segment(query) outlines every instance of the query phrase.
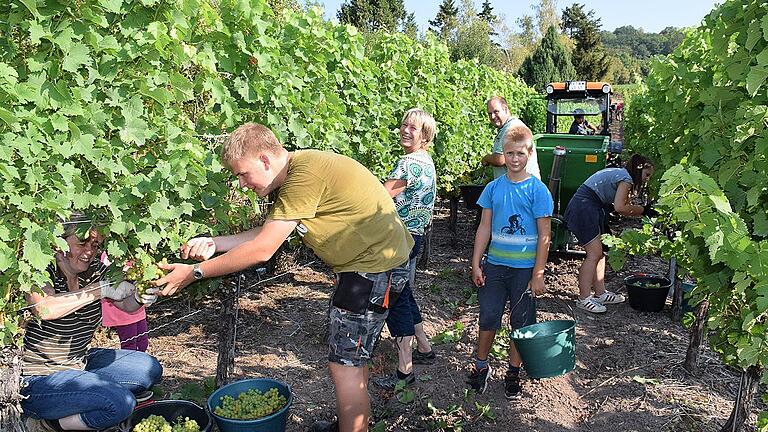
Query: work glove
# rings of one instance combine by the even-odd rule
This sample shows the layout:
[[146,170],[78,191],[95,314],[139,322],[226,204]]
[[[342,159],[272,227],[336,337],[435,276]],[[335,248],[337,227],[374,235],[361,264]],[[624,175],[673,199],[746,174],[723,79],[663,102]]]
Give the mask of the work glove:
[[659,216],[659,213],[653,207],[653,203],[647,203],[643,208],[642,216],[646,216],[651,217],[651,218]]
[[158,298],[157,294],[161,289],[157,287],[147,287],[142,295],[137,289],[134,294],[136,301],[140,304],[144,304],[145,306],[149,306],[156,302]]
[[212,257],[216,251],[216,247],[212,238],[208,237],[198,237],[190,240],[180,248],[182,260],[187,258],[199,261],[203,261]]
[[101,280],[99,283],[101,290],[101,297],[120,301],[123,300],[131,295],[136,291],[136,287],[132,283],[125,281],[119,283],[115,283],[105,280]]

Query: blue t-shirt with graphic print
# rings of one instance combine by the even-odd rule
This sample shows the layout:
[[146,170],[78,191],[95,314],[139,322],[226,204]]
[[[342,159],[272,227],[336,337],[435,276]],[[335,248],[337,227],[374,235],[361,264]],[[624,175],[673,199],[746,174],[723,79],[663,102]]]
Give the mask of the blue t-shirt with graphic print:
[[550,192],[540,179],[532,176],[520,182],[514,182],[510,180],[505,175],[492,181],[486,186],[477,202],[483,209],[492,209],[491,237],[488,253],[488,262],[497,265],[502,265],[514,268],[532,268],[535,264],[536,249],[538,240],[537,218],[552,217],[554,204]]

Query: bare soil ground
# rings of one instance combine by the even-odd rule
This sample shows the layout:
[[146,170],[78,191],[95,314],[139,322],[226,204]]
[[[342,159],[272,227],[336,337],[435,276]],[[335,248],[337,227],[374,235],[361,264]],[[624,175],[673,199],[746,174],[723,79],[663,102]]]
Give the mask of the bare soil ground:
[[[471,299],[469,260],[472,247],[474,212],[460,209],[455,245],[447,226],[447,202],[436,208],[434,247],[428,269],[418,270],[416,296],[424,314],[427,333],[433,336],[461,322],[466,327],[457,342],[435,345],[438,361],[431,366],[415,366],[420,379],[412,387],[414,401],[401,404],[403,395],[370,387],[375,422],[384,422],[387,431],[423,431],[442,418],[448,425],[444,430],[484,431],[488,430],[573,431],[717,431],[729,415],[738,385],[738,375],[721,364],[713,352],[705,351],[699,375],[690,377],[681,367],[688,341],[687,331],[669,318],[669,302],[662,313],[640,313],[625,304],[610,306],[606,314],[594,315],[576,309],[576,370],[564,376],[539,380],[524,379],[524,399],[512,403],[503,396],[504,359],[492,359],[493,375],[488,389],[483,396],[465,392],[464,378],[476,341],[478,308]],[[332,286],[331,271],[319,263],[303,266],[311,257],[296,257],[295,270],[283,277],[242,291],[239,311],[235,378],[273,377],[291,384],[295,396],[287,431],[304,431],[317,419],[332,419],[335,409],[333,390],[326,368],[327,349],[324,341],[327,305]],[[215,375],[219,308],[215,301],[191,304],[181,299],[169,299],[149,310],[151,335],[149,352],[161,361],[165,369],[162,387],[165,398],[204,399],[206,378]],[[538,320],[571,319],[567,305],[575,304],[579,258],[555,258],[548,264],[546,274],[547,294],[538,300]],[[633,272],[666,273],[668,264],[654,257],[635,257],[619,272],[607,271],[608,289],[627,294],[622,279]],[[397,354],[386,330],[372,364],[372,376],[394,372]],[[116,346],[116,336],[106,331],[101,333],[95,345]],[[201,311],[177,322],[172,321],[196,311]],[[428,410],[430,402],[438,411]],[[249,286],[258,281],[251,277]],[[749,423],[755,424],[754,412]]]
[[[452,329],[458,321],[465,326],[458,341],[434,346],[438,361],[434,365],[414,367],[419,378],[409,394],[370,389],[374,422],[388,431],[462,430],[467,431],[531,431],[554,432],[577,431],[607,432],[628,431],[718,431],[729,415],[738,388],[739,374],[721,364],[714,352],[705,351],[698,375],[691,376],[682,369],[689,333],[669,317],[670,301],[661,313],[644,313],[633,310],[627,303],[611,306],[603,316],[576,310],[576,368],[565,376],[539,380],[524,379],[524,399],[510,403],[503,396],[504,359],[492,359],[493,377],[484,395],[466,393],[464,381],[477,338],[477,305],[473,302],[469,268],[474,230],[474,212],[460,208],[456,236],[448,232],[448,202],[440,201],[436,210],[433,249],[429,266],[418,271],[415,295],[425,318],[425,329],[430,336]],[[290,383],[294,396],[287,431],[304,431],[317,419],[331,419],[335,412],[333,388],[326,367],[326,314],[332,282],[330,269],[308,256],[296,256],[282,264],[288,275],[261,284],[253,273],[241,295],[237,332],[235,378],[270,377]],[[149,352],[162,362],[165,372],[161,391],[165,398],[205,401],[216,369],[219,304],[214,299],[192,304],[179,298],[170,298],[149,310],[151,335]],[[548,263],[545,277],[548,291],[538,302],[538,321],[572,318],[567,305],[575,305],[579,258],[555,258]],[[666,274],[669,264],[655,257],[633,257],[620,272],[607,271],[608,290],[627,294],[622,279],[635,272]],[[385,330],[372,363],[372,376],[394,372],[397,361],[394,345]],[[95,346],[117,346],[116,335],[106,330],[98,335]],[[758,401],[746,430],[755,431],[756,413],[766,406]],[[621,125],[616,121],[612,128],[612,139],[621,139]],[[400,402],[413,396],[411,403]],[[442,430],[434,427],[442,421]]]

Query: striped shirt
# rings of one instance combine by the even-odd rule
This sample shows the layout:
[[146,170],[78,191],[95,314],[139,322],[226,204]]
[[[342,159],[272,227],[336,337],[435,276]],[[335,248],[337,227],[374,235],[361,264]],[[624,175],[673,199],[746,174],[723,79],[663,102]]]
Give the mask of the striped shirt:
[[[85,365],[85,355],[96,330],[101,324],[101,305],[98,299],[67,315],[53,320],[37,320],[29,323],[26,329],[24,340],[23,375],[48,375],[54,372],[73,369],[82,370]],[[99,281],[107,268],[96,258],[91,263],[88,270],[78,275],[80,287]],[[66,278],[51,265],[48,269],[55,294],[69,292]]]

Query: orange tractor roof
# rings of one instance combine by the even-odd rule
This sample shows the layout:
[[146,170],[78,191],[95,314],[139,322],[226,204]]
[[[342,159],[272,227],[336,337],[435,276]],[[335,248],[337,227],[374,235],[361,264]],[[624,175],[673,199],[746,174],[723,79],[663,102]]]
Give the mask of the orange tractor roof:
[[[602,90],[603,85],[607,84],[610,85],[609,83],[605,82],[595,82],[588,81],[586,84],[586,90]],[[556,90],[566,90],[566,82],[554,82],[549,84]]]

